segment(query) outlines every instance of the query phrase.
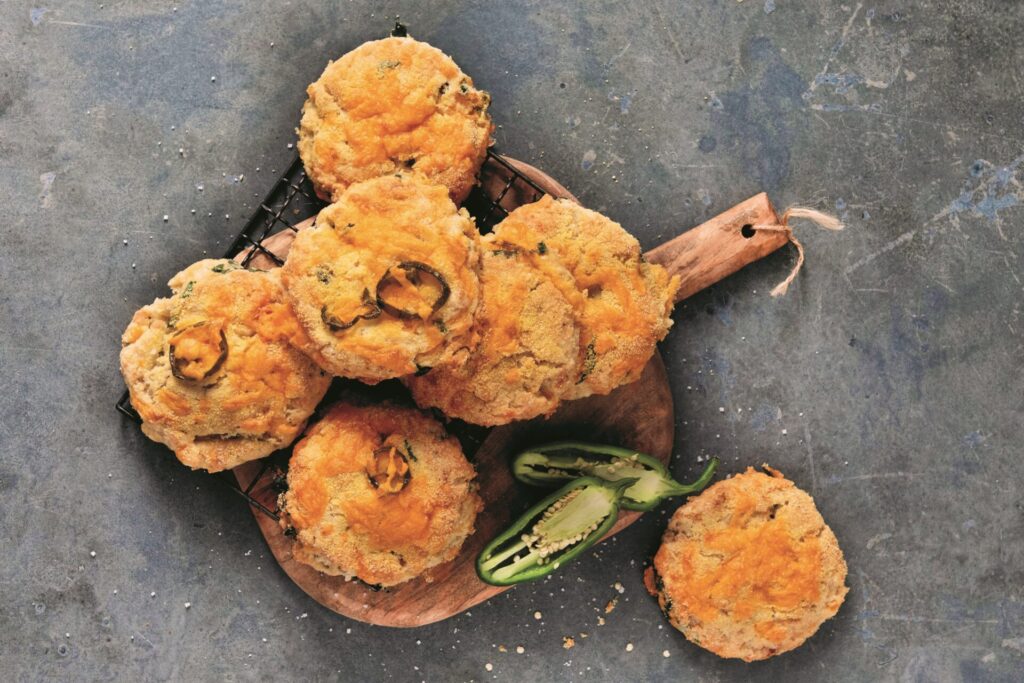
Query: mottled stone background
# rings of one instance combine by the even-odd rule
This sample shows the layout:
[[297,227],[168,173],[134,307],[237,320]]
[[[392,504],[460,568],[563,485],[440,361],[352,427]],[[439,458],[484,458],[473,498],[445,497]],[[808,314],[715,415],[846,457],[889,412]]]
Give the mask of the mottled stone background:
[[[1018,681],[1024,678],[1024,452],[1024,321],[1021,309],[1024,268],[1024,3],[1007,0],[892,1],[488,2],[61,2],[6,0],[0,4],[0,661],[3,680],[276,680],[288,678],[366,680],[783,680]],[[584,203],[623,222],[648,248],[764,189],[780,207],[799,202],[840,214],[849,227],[840,235],[802,229],[810,261],[787,298],[766,295],[794,262],[791,249],[778,253],[677,308],[675,329],[661,347],[672,377],[678,425],[675,472],[690,478],[709,454],[722,456],[726,473],[768,460],[813,494],[848,557],[850,595],[836,618],[797,652],[755,666],[719,659],[691,645],[668,626],[640,584],[673,502],[554,578],[516,589],[455,619],[412,631],[382,629],[337,617],[306,598],[273,563],[244,504],[205,475],[188,472],[112,409],[123,385],[117,369],[118,336],[135,309],[165,292],[164,282],[179,268],[207,254],[219,254],[293,152],[290,146],[306,86],[332,57],[387,32],[398,13],[414,34],[446,50],[493,96],[498,148],[559,177]]]

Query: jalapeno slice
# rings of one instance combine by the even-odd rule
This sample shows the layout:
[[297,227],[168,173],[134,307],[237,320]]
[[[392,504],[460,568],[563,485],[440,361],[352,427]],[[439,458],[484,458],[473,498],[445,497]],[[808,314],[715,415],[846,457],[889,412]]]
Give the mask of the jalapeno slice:
[[612,483],[592,477],[582,477],[571,482],[533,506],[513,523],[508,529],[489,543],[478,556],[476,566],[478,575],[484,582],[494,585],[511,585],[541,578],[567,563],[599,541],[617,520],[623,491],[635,482],[631,478]]
[[223,328],[201,321],[178,332],[168,341],[168,359],[172,375],[181,381],[198,382],[211,378],[223,364],[228,354],[228,344]]
[[448,300],[451,294],[451,290],[443,275],[435,269],[423,263],[416,261],[402,261],[395,266],[402,271],[406,281],[418,289],[425,284],[424,280],[433,280],[438,291],[437,295],[430,304],[430,312],[425,315],[420,311],[410,311],[387,301],[386,296],[388,287],[398,284],[398,280],[392,273],[390,267],[377,283],[375,293],[377,306],[384,311],[401,319],[420,319],[425,320],[440,310]]
[[343,321],[328,312],[327,306],[323,306],[321,310],[321,317],[324,323],[333,331],[342,331],[350,328],[361,320],[368,320],[376,318],[381,315],[381,309],[370,295],[368,289],[364,288],[361,299],[363,310],[355,315],[350,321]]
[[691,484],[681,484],[673,479],[664,464],[652,456],[634,450],[613,446],[580,442],[562,441],[531,448],[517,455],[512,464],[513,474],[517,480],[530,485],[550,488],[580,476],[591,476],[610,482],[616,482],[626,479],[636,479],[635,483],[624,491],[621,507],[631,510],[648,511],[667,497],[687,495],[701,490],[711,481],[719,461],[713,457],[698,479]]
[[386,443],[373,452],[373,459],[367,471],[367,475],[370,485],[382,495],[397,493],[404,489],[411,479],[411,473],[408,454],[401,451],[397,445]]

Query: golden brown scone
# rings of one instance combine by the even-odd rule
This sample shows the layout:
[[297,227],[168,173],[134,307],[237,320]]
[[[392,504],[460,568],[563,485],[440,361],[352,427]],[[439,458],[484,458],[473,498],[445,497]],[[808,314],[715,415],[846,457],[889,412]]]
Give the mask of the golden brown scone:
[[823,622],[835,615],[845,598],[847,568],[836,538],[817,510],[813,498],[766,465],[767,474],[748,468],[745,472],[715,484],[675,511],[655,558],[648,585],[671,622],[690,641],[722,657],[756,661],[794,649],[815,633]]
[[449,437],[439,423],[417,410],[384,404],[360,407],[342,403],[333,406],[294,448],[287,477],[288,489],[281,497],[282,527],[295,538],[294,558],[326,574],[358,578],[367,583],[390,586],[415,578],[435,566],[453,559],[472,530],[482,503],[476,492],[475,473],[455,438]]
[[202,260],[179,273],[168,283],[175,294],[138,310],[122,337],[121,370],[130,391],[132,405],[142,418],[142,430],[147,436],[170,447],[183,463],[193,468],[217,472],[266,455],[289,444],[298,436],[326,390],[331,379],[297,348],[309,343],[285,299],[278,272],[249,271],[228,260]]
[[491,140],[493,125],[487,113],[490,95],[473,87],[473,80],[462,72],[452,59],[438,49],[408,37],[394,37],[365,43],[328,65],[319,79],[308,87],[299,132],[298,148],[307,172],[322,198],[335,201],[350,184],[393,173],[414,171],[448,188],[452,200],[460,204],[473,186]]
[[656,343],[666,335],[672,323],[671,314],[679,278],[670,278],[664,267],[644,262],[638,241],[611,219],[566,200],[556,200],[547,195],[540,200],[516,209],[494,229],[496,241],[528,249],[546,248],[558,257],[575,279],[575,285],[582,297],[566,296],[576,302],[581,333],[578,371],[575,384],[564,398],[573,399],[595,394],[607,394],[620,386],[637,380],[654,352]]
[[297,233],[281,275],[296,314],[313,343],[305,350],[329,373],[373,383],[409,374],[444,361],[458,348],[470,344],[470,333],[479,299],[479,236],[466,211],[456,209],[444,188],[415,177],[386,176],[356,184],[317,216],[315,227]]
[[483,299],[477,318],[476,329],[481,338],[475,349],[462,348],[450,362],[436,367],[426,374],[405,379],[418,406],[440,408],[446,415],[481,425],[498,425],[551,413],[557,406],[561,397],[575,383],[579,333],[571,306],[553,280],[571,278],[552,255],[505,249],[495,245],[491,235],[485,239],[482,275]]

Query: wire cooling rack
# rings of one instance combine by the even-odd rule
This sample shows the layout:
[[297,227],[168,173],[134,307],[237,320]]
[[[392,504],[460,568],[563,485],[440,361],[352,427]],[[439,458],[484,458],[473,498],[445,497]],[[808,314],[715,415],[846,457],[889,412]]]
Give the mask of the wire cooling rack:
[[[242,253],[241,263],[246,266],[259,254],[279,265],[284,261],[263,244],[270,236],[286,230],[297,232],[296,225],[319,212],[327,204],[317,196],[297,155],[273,186],[225,253],[224,258],[235,259]],[[540,199],[545,193],[539,186],[499,154],[489,149],[480,176],[481,182],[473,189],[463,205],[474,219],[480,232],[485,233],[507,216],[511,208]],[[277,494],[287,489],[285,478],[291,447],[276,452],[262,460],[260,468],[247,486],[241,487],[231,471],[220,473],[218,479],[244,498],[256,509],[274,519],[279,519],[278,511],[256,498],[254,491],[268,487]],[[129,394],[125,391],[116,405],[117,410],[137,423],[142,421],[131,404]],[[343,390],[336,379],[320,406],[332,403]],[[479,440],[483,436],[468,426],[457,434],[461,439]]]

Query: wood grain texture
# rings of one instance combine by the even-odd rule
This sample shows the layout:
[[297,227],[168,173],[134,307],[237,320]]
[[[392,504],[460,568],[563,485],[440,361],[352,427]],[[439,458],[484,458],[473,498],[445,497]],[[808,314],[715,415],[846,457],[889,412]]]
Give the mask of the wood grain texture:
[[687,298],[784,246],[788,241],[787,234],[780,232],[756,231],[749,237],[743,236],[743,227],[760,224],[779,225],[779,218],[765,193],[760,193],[700,225],[647,252],[644,256],[651,262],[661,264],[672,274],[680,276],[681,284],[676,296],[677,303]]
[[[379,592],[362,583],[324,575],[292,559],[291,543],[275,520],[253,507],[254,516],[276,560],[297,585],[319,603],[342,615],[373,624],[397,627],[415,627],[443,620],[511,588],[486,585],[476,575],[475,558],[486,543],[538,498],[538,491],[514,482],[509,467],[509,457],[529,446],[563,438],[611,443],[648,453],[668,464],[674,443],[674,409],[667,376],[662,359],[656,352],[637,382],[621,387],[610,394],[565,403],[549,418],[538,418],[485,431],[453,420],[448,429],[457,436],[477,470],[484,509],[477,519],[475,532],[467,540],[457,558],[412,581]],[[786,240],[773,233],[758,233],[748,240],[740,234],[743,224],[777,223],[775,212],[764,193],[748,200],[646,254],[649,260],[662,264],[682,278],[680,301],[782,246]],[[263,465],[252,461],[233,470],[242,488],[254,485],[250,494],[269,509],[277,509],[277,493],[273,488],[273,475],[266,472],[254,483]],[[577,201],[563,186],[546,174],[525,163],[504,159],[550,195]],[[482,171],[481,182],[490,197],[500,196],[507,184],[509,171],[497,164],[488,164]],[[500,205],[508,211],[539,198],[529,189],[514,188],[504,194]],[[284,259],[296,234],[286,230],[263,241],[264,246]],[[374,388],[374,397],[408,403],[408,395],[401,385],[385,383]],[[624,511],[605,539],[635,522],[641,513]],[[273,261],[259,254],[250,263],[257,268],[273,268]],[[300,230],[314,224],[311,218],[297,225]],[[328,402],[339,398],[333,389]]]

